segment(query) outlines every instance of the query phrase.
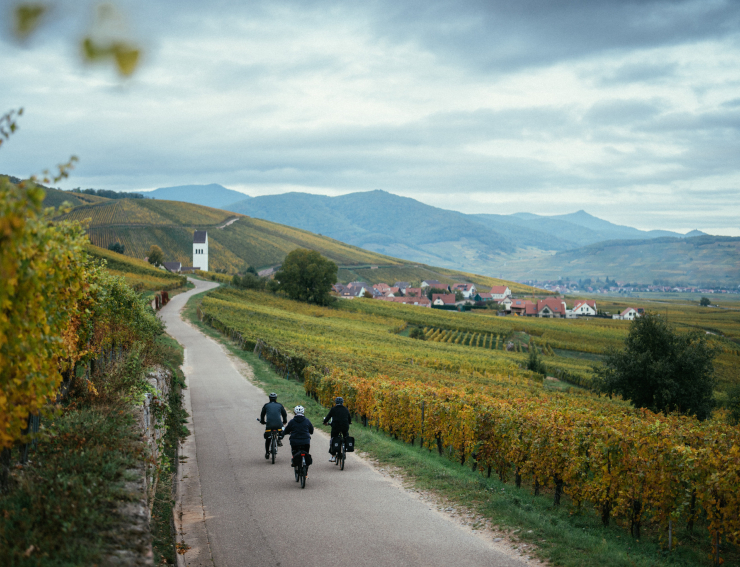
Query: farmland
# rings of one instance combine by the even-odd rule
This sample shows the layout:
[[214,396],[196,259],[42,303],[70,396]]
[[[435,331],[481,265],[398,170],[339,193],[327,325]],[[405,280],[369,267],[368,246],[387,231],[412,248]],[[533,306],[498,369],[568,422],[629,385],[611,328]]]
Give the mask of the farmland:
[[87,254],[96,262],[100,263],[105,262],[108,273],[124,277],[127,284],[139,291],[157,291],[174,289],[185,285],[186,278],[157,268],[144,261],[127,257],[93,245],[87,245],[86,250]]
[[[553,370],[566,369],[558,364],[587,364],[576,359],[553,356],[554,343],[573,348],[590,336],[600,345],[618,344],[628,325],[615,321],[521,320],[423,309],[358,300],[343,302],[335,309],[296,303],[268,294],[221,289],[206,295],[199,310],[202,319],[273,364],[285,377],[303,380],[306,391],[326,405],[336,395],[344,395],[350,409],[367,422],[409,443],[419,443],[482,472],[529,485],[537,493],[547,489],[557,506],[566,496],[574,507],[594,510],[606,525],[612,518],[639,538],[641,529],[664,538],[670,522],[701,525],[703,532],[737,543],[739,534],[740,429],[724,424],[721,415],[707,421],[634,409],[619,399],[609,400],[581,390],[561,392],[548,388],[541,377],[522,368],[526,354],[500,350],[501,341],[533,341]],[[410,324],[423,329],[427,340],[415,340],[402,335]]]

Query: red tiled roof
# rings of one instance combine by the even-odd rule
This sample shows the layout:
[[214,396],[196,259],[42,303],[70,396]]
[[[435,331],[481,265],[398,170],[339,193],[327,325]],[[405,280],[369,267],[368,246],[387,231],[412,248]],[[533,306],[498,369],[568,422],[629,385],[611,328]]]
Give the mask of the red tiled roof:
[[432,303],[434,303],[437,299],[441,299],[444,304],[448,305],[455,304],[456,300],[455,299],[455,294],[432,294]]
[[537,313],[540,313],[546,306],[554,313],[565,315],[566,310],[564,301],[560,299],[552,298],[548,298],[543,300],[538,300],[537,305]]
[[452,286],[452,290],[468,291],[475,285],[471,283],[457,283]]
[[500,295],[505,293],[508,287],[509,286],[492,286],[490,292],[492,294]]

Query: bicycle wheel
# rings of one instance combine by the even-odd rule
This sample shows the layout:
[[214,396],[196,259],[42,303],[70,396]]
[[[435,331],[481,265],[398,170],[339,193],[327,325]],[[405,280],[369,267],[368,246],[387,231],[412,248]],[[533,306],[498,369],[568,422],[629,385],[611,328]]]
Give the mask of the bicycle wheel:
[[271,447],[271,451],[272,463],[274,465],[277,452],[276,437],[274,433],[273,433]]
[[298,467],[294,467],[295,479],[296,482],[300,481],[299,480],[299,476]]
[[305,489],[306,479],[306,475],[307,473],[305,463],[301,468],[300,477],[300,481],[301,489]]
[[340,470],[343,470],[344,468],[346,456],[343,445],[340,454],[341,461],[340,466]]

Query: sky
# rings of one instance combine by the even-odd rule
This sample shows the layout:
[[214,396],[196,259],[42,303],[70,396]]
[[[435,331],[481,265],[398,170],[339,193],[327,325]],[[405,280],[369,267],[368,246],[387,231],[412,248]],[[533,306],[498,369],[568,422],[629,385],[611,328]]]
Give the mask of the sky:
[[600,218],[642,229],[699,230],[740,237],[740,1],[696,1],[550,0],[295,2],[120,1],[114,4],[118,16],[93,29],[97,38],[133,41],[143,49],[142,61],[132,78],[122,79],[111,66],[84,64],[79,54],[79,40],[92,24],[95,4],[81,0],[49,0],[53,10],[29,41],[18,42],[9,31],[11,1],[0,0],[0,114],[23,106],[18,132],[0,149],[0,172],[24,178],[78,155],[76,170],[58,186],[138,191],[176,185],[217,183],[253,196],[299,191],[329,195],[381,189],[439,207],[469,213],[509,213],[563,214],[583,209]]

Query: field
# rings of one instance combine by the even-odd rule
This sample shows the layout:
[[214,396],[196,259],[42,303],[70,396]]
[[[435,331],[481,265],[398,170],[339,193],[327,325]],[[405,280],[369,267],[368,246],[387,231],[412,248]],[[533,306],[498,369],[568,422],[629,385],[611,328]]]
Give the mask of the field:
[[98,261],[105,261],[109,272],[115,275],[123,276],[129,285],[138,291],[154,291],[171,290],[185,285],[186,278],[155,267],[144,261],[127,257],[93,245],[89,245],[86,250],[89,256]]
[[[523,367],[527,357],[524,346],[538,348],[552,373],[584,371],[594,360],[555,356],[554,343],[564,347],[618,344],[627,331],[627,322],[606,320],[586,321],[501,318],[483,314],[462,314],[358,300],[340,302],[336,308],[323,308],[297,303],[270,294],[219,289],[204,297],[199,311],[202,319],[275,366],[285,377],[303,380],[306,391],[324,404],[340,393],[363,423],[371,424],[406,442],[420,444],[483,473],[531,485],[536,494],[547,489],[556,506],[567,496],[573,511],[597,513],[606,525],[611,519],[627,528],[639,540],[641,528],[664,543],[670,525],[698,524],[721,539],[740,544],[740,494],[740,429],[725,424],[721,413],[707,421],[634,409],[621,400],[603,398],[582,389],[559,391]],[[423,329],[427,340],[412,339],[402,335],[412,325]],[[515,352],[500,350],[503,341],[519,344]],[[675,530],[672,541],[688,536]]]

